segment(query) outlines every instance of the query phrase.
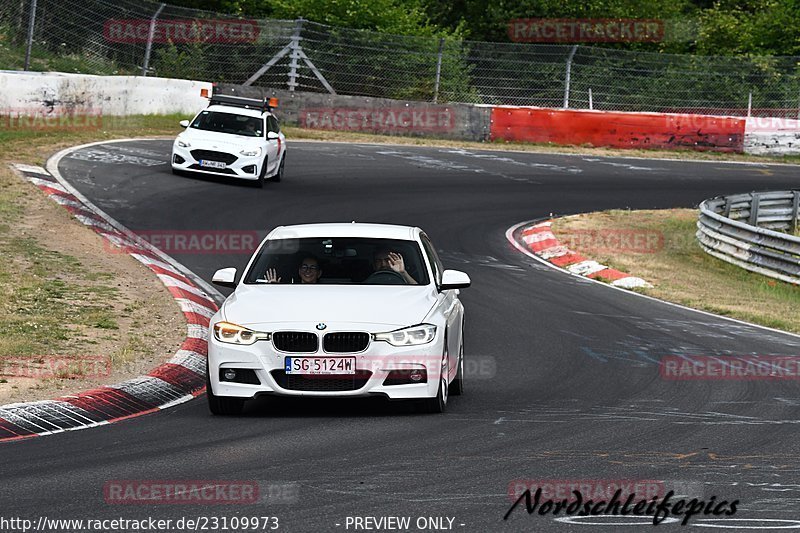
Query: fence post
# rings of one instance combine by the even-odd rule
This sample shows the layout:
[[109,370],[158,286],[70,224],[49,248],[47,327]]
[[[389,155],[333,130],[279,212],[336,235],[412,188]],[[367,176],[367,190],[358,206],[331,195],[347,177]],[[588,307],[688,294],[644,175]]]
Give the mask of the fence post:
[[751,201],[750,214],[748,222],[751,226],[757,226],[758,222],[758,218],[760,201],[760,195],[756,193],[751,193]]
[[437,58],[437,62],[435,78],[434,94],[433,103],[438,103],[438,97],[440,85],[441,70],[443,51],[444,43],[444,39],[443,37],[439,39],[439,44]]
[[569,100],[571,77],[571,67],[573,58],[577,50],[578,45],[574,45],[571,50],[568,56],[567,61],[566,68],[565,85],[565,89],[563,106],[564,110],[569,108]]
[[151,54],[155,31],[155,27],[158,17],[164,8],[166,4],[161,3],[150,21],[149,29],[142,69],[142,76],[146,78]]
[[796,234],[798,226],[798,212],[800,209],[800,191],[796,190],[792,190],[792,210],[790,226],[790,230],[792,234]]
[[31,3],[28,29],[26,47],[26,52],[24,64],[24,71],[28,71],[30,66],[30,61],[34,31],[35,21],[37,6],[37,0],[31,0]]
[[725,197],[724,213],[724,217],[726,218],[730,218],[730,215],[732,207],[732,202],[730,197]]
[[747,113],[747,117],[749,118],[751,117],[752,103],[752,92],[749,92],[748,101]]
[[592,90],[590,87],[588,90],[589,108],[591,110],[593,110],[593,103]]
[[300,44],[302,27],[305,20],[306,19],[300,18],[296,20],[295,31],[294,29],[289,46],[290,50],[290,60],[287,85],[288,84],[290,93],[295,91],[295,87],[299,85],[297,82],[298,61],[300,58]]

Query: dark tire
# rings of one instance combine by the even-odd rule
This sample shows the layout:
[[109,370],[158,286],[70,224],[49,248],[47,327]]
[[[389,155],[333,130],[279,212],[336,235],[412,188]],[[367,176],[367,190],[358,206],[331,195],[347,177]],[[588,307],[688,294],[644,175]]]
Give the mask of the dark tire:
[[283,178],[284,174],[285,160],[285,155],[281,160],[278,170],[275,175],[270,178],[270,181],[276,182],[280,182]]
[[245,400],[241,398],[223,397],[214,395],[212,389],[208,372],[208,367],[207,365],[206,388],[206,393],[209,409],[212,414],[226,416],[241,414],[244,406]]
[[263,188],[265,184],[266,179],[265,177],[268,160],[266,156],[262,163],[262,167],[259,175],[257,180],[252,184],[257,188]]
[[446,350],[444,355],[440,375],[438,391],[436,396],[432,398],[426,398],[421,401],[421,405],[422,411],[426,413],[437,414],[444,413],[446,409],[448,394],[448,385],[447,380],[449,373],[449,368],[447,352]]
[[[453,381],[450,385],[448,392],[450,396],[459,396],[463,394],[464,390],[464,354],[463,339],[459,350],[458,371]],[[462,329],[462,338],[463,336],[463,327]]]

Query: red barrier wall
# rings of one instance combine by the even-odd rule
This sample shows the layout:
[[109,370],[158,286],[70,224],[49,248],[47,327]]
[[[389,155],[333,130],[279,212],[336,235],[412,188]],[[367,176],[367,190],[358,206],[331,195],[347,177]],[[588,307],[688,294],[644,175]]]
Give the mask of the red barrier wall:
[[526,108],[494,107],[491,114],[491,139],[569,145],[586,145],[622,148],[671,149],[729,152],[743,152],[746,119],[741,118],[685,114],[630,113]]

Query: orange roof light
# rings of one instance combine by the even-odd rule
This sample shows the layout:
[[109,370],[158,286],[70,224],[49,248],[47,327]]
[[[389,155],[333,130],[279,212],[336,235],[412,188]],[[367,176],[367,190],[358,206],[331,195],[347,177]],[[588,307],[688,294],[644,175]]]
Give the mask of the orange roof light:
[[278,98],[272,97],[273,98],[269,98],[268,103],[269,107],[275,108],[278,107]]

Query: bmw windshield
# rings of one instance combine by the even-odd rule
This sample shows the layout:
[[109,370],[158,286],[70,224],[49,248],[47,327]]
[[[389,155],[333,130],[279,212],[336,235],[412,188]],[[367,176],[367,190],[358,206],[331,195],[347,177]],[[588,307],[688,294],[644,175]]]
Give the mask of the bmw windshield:
[[428,270],[417,241],[385,239],[345,237],[320,238],[278,239],[269,241],[261,248],[244,280],[244,284],[279,283],[296,283],[387,285],[425,285],[429,283]]

